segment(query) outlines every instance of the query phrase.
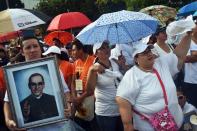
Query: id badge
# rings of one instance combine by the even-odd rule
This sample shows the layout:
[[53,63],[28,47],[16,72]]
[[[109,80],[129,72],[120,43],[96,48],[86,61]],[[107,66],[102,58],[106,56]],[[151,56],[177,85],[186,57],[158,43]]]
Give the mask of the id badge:
[[83,87],[82,80],[78,79],[76,80],[75,81],[76,91],[82,91],[83,89]]

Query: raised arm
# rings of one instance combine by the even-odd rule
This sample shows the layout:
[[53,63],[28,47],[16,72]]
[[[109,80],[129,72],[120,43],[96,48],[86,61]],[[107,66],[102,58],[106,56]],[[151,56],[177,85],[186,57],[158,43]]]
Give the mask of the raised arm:
[[181,41],[177,46],[174,51],[174,52],[178,58],[178,66],[177,64],[178,69],[181,69],[183,64],[184,64],[185,58],[186,60],[186,55],[190,47],[191,41],[192,32],[190,32],[186,33],[186,34],[182,39]]
[[87,88],[86,89],[87,95],[91,95],[95,92],[94,91],[96,85],[97,79],[97,73],[99,69],[98,65],[94,65],[90,67],[87,77],[87,82],[86,86]]
[[122,123],[123,121],[124,131],[134,131],[134,128],[132,122],[133,111],[132,110],[132,105],[127,100],[122,98],[118,96],[116,98],[117,104],[118,102],[119,110],[121,115]]

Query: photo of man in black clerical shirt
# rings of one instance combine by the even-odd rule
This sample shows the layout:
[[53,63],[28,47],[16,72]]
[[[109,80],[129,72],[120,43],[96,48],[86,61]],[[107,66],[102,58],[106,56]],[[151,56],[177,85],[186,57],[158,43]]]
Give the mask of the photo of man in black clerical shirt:
[[25,123],[30,122],[31,122],[48,118],[58,116],[58,112],[57,107],[55,100],[55,97],[52,95],[47,94],[43,92],[44,87],[45,89],[45,84],[44,79],[42,75],[38,73],[33,73],[29,78],[28,82],[28,86],[31,91],[31,95],[30,95],[20,102],[21,107],[23,115],[24,121]]

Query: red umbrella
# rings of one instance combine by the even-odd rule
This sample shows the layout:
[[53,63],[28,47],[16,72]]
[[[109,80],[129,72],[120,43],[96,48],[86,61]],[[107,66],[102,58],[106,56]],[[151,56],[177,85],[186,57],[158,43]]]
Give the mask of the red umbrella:
[[16,32],[12,32],[4,34],[0,34],[0,43],[7,42],[11,39],[16,39],[14,38],[22,36],[22,31],[14,31]]
[[53,32],[52,32],[46,35],[44,38],[45,43],[46,43],[50,46],[54,45],[53,44],[53,39],[56,38],[58,39],[65,45],[73,40],[73,37],[71,33],[63,31],[55,31]]
[[87,25],[91,23],[90,19],[82,13],[78,12],[67,12],[69,13],[64,13],[57,16],[52,20],[48,27],[47,31],[62,30],[74,28],[78,27],[82,27]]

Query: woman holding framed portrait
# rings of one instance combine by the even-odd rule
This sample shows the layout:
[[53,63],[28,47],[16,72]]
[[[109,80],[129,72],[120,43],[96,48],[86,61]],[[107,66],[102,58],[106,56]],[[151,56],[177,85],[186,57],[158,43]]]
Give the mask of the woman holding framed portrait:
[[[58,111],[58,113],[55,113],[59,115],[58,119],[56,119],[55,115],[53,115],[54,117],[49,118],[44,121],[41,120],[37,121],[36,120],[32,122],[26,124],[26,123],[22,126],[18,128],[18,125],[19,121],[18,123],[19,118],[14,118],[18,115],[15,114],[13,117],[13,112],[10,112],[14,109],[13,108],[18,108],[13,106],[14,105],[11,98],[12,98],[12,95],[11,94],[6,94],[4,100],[5,101],[4,108],[5,119],[7,127],[11,130],[22,130],[20,128],[28,128],[28,131],[32,130],[30,131],[37,130],[35,131],[44,130],[58,130],[63,129],[66,123],[64,122],[59,122],[64,120],[62,119],[69,116],[70,116],[70,111],[71,109],[68,102],[67,104],[66,102],[67,108],[65,109],[64,108],[64,104],[60,102],[58,103],[56,99],[56,104]],[[26,63],[27,62],[29,62],[33,60],[37,60],[41,58],[42,56],[42,48],[39,44],[37,39],[34,37],[25,37],[27,38],[23,38],[22,45],[22,54],[24,55]],[[39,83],[39,80],[43,80],[42,77],[41,77],[37,75],[35,78],[31,77],[29,83],[29,88],[32,89],[31,92],[34,92],[35,96],[39,94],[39,92],[43,92],[41,90],[37,90],[42,88],[41,83]],[[64,88],[64,94],[65,94],[70,91],[69,90],[66,84],[66,83],[63,84]],[[30,108],[28,104],[26,102],[26,108],[25,106],[23,107],[27,109]],[[47,96],[45,95],[41,95],[37,96],[37,100],[41,98],[41,96]],[[37,62],[33,61],[35,62],[30,63],[31,67],[32,66]],[[45,122],[45,124],[50,124],[45,126],[43,126],[45,125],[40,122]],[[8,88],[8,93],[13,90]],[[59,98],[59,96],[55,95],[55,98]],[[60,94],[62,90],[60,88],[59,90]],[[33,86],[36,87],[34,91],[33,89]],[[62,81],[58,84],[62,85]],[[44,105],[40,105],[40,107],[46,106]],[[65,111],[61,111],[61,109],[64,109],[64,110]],[[60,75],[60,79],[64,79],[61,77]],[[27,111],[31,111],[31,109],[29,110],[25,110]],[[47,123],[47,120],[51,121]],[[49,105],[52,103],[48,102]],[[63,115],[61,116],[62,113],[60,112],[63,112]],[[57,83],[59,82],[57,78]],[[9,99],[8,100],[8,95],[9,95]],[[40,67],[44,67],[44,63],[43,66]],[[44,62],[42,63],[46,62],[43,60]],[[61,106],[62,104],[63,108]],[[39,61],[38,64],[39,66]],[[55,65],[54,68],[56,67]],[[32,69],[33,71],[33,66]],[[54,123],[56,124],[51,124]],[[36,127],[39,126],[41,127]],[[16,109],[15,110],[16,113]]]

